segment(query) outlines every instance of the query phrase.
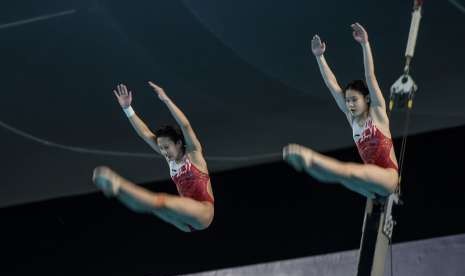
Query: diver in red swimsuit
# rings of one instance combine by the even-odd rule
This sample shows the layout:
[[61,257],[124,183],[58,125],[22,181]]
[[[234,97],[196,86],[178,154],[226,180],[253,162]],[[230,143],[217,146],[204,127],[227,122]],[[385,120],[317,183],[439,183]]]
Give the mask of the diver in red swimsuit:
[[373,59],[367,33],[359,23],[351,24],[354,39],[362,46],[363,52],[366,84],[361,80],[352,81],[342,90],[329,66],[323,56],[326,46],[316,34],[312,40],[312,51],[315,56],[325,83],[335,100],[338,106],[345,115],[353,130],[353,138],[357,146],[360,155],[365,164],[343,162],[321,154],[300,145],[290,144],[283,149],[283,158],[297,170],[306,172],[323,182],[337,182],[352,190],[370,198],[378,196],[386,196],[395,191],[398,184],[398,167],[389,127],[389,121],[386,111],[386,104],[376,78],[374,70]]
[[210,179],[206,162],[203,156],[202,147],[194,132],[189,121],[183,113],[171,100],[166,94],[163,89],[153,83],[149,83],[161,101],[166,105],[178,124],[180,128],[173,126],[165,126],[152,133],[146,125],[135,113],[131,106],[132,94],[123,84],[117,86],[117,89],[113,91],[130,122],[140,137],[146,142],[158,153],[164,156],[169,166],[171,178],[175,183],[180,196],[162,193],[152,192],[133,183],[123,178],[107,167],[98,167],[94,170],[93,179],[97,187],[110,197],[115,197],[132,210],[136,212],[153,214],[182,230],[186,232],[205,229],[211,224],[214,214],[214,202]]

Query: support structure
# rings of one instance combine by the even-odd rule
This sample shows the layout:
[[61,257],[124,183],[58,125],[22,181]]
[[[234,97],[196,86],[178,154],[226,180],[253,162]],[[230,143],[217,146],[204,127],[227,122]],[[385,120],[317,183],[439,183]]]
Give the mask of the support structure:
[[386,198],[381,198],[374,200],[368,199],[366,205],[357,272],[357,276],[384,276],[386,257],[389,248],[395,223],[393,216],[393,206],[400,203],[399,197],[401,193],[400,187],[404,162],[410,114],[413,104],[413,98],[418,88],[410,75],[410,65],[413,58],[421,17],[422,0],[414,0],[414,4],[408,41],[405,55],[406,61],[403,74],[391,87],[389,110],[398,109],[407,109],[405,124],[399,161],[399,181],[397,191]]
[[384,200],[374,200],[368,199],[366,205],[362,236],[358,264],[357,276],[380,276],[384,274],[384,270],[386,257],[390,243],[395,222],[393,219],[393,215],[392,210],[394,205],[400,203],[397,194],[393,194]]

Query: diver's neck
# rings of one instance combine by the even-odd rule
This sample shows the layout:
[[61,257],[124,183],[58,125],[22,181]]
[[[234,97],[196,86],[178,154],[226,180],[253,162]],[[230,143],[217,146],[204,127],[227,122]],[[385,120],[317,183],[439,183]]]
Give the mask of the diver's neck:
[[182,163],[184,159],[185,154],[183,153],[179,155],[177,156],[179,157],[175,158],[175,162],[178,164]]
[[368,111],[366,111],[364,112],[358,116],[354,118],[356,123],[360,124],[364,124],[368,118],[369,116],[369,115]]

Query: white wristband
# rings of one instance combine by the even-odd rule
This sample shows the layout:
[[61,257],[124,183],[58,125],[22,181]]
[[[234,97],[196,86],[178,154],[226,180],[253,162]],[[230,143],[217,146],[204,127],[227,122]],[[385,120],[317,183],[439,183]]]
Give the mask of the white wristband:
[[123,108],[123,110],[128,118],[134,115],[135,113],[135,112],[131,106],[130,106],[126,108]]

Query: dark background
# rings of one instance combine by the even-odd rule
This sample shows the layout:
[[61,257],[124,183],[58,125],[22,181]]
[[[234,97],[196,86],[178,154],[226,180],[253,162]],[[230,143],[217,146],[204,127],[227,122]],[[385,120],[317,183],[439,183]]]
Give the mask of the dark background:
[[[341,84],[363,76],[362,52],[351,36],[350,24],[357,20],[367,27],[374,54],[377,76],[386,98],[390,85],[401,75],[412,7],[411,1],[260,1],[188,1],[103,1],[89,0],[43,1],[20,0],[0,2],[0,73],[2,81],[0,144],[0,275],[170,275],[314,255],[359,248],[365,199],[337,185],[321,184],[306,175],[298,174],[280,160],[281,147],[290,142],[297,142],[345,161],[360,161],[352,140],[350,128],[325,87],[310,51],[310,39],[317,32],[327,43],[327,58]],[[415,100],[410,127],[403,187],[404,205],[396,209],[398,222],[393,241],[398,242],[464,233],[465,171],[464,52],[464,14],[446,1],[426,1],[412,71],[420,89]],[[205,149],[216,200],[215,220],[208,230],[186,234],[152,216],[137,215],[97,192],[91,182],[92,169],[100,164],[108,165],[129,179],[155,191],[176,192],[165,165],[134,133],[110,91],[117,84],[125,81],[134,92],[134,108],[151,128],[174,120],[146,85],[147,80],[158,82],[187,114]],[[393,113],[391,127],[398,153],[405,113]],[[5,24],[71,10],[69,15],[14,26]]]

